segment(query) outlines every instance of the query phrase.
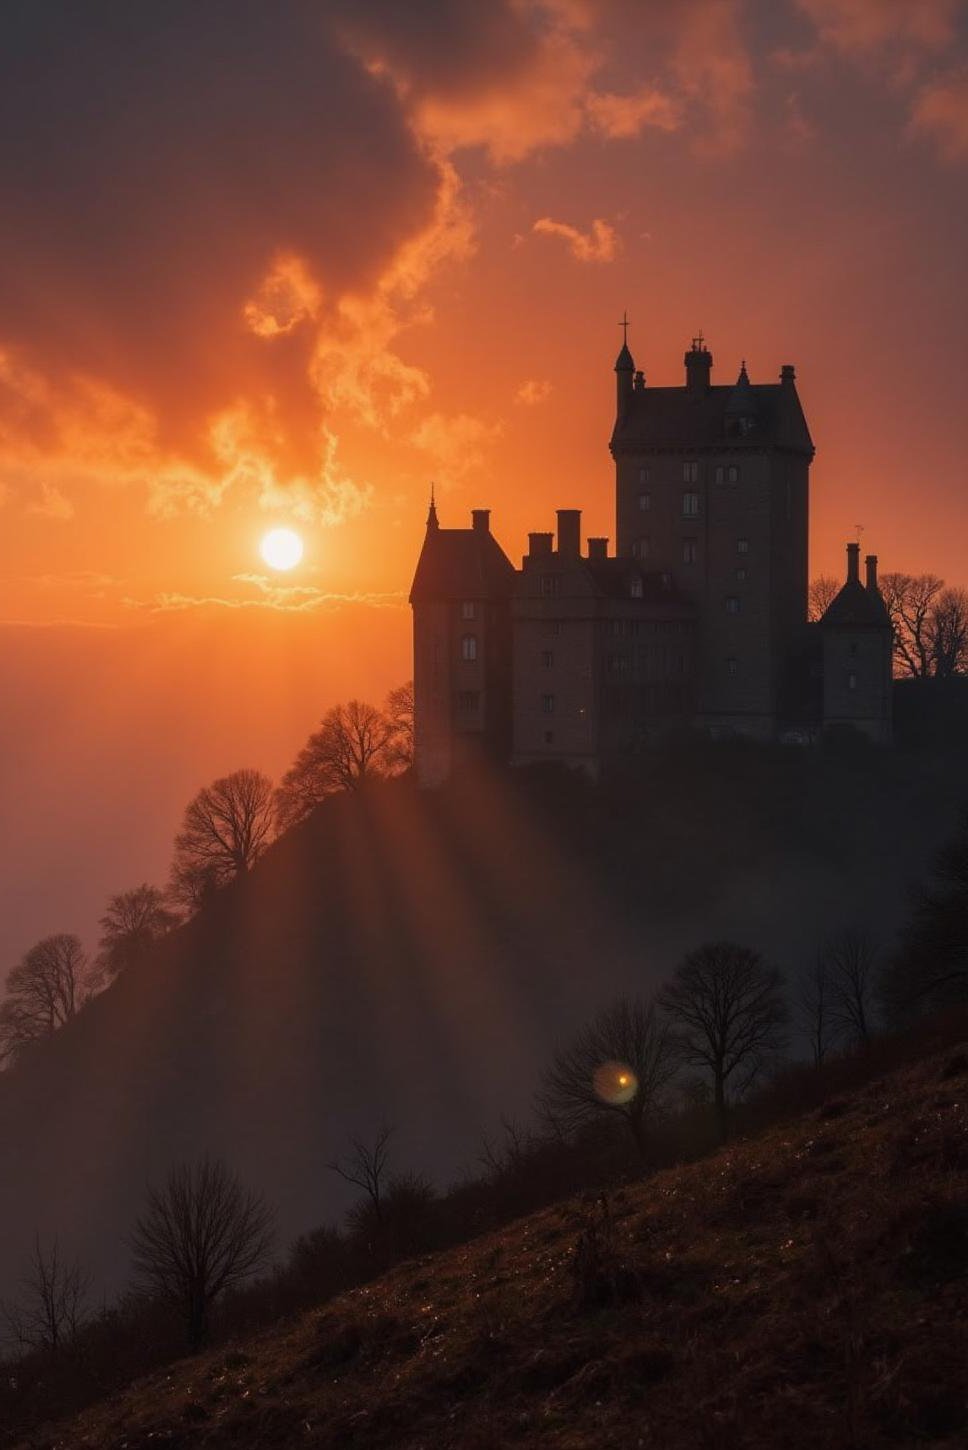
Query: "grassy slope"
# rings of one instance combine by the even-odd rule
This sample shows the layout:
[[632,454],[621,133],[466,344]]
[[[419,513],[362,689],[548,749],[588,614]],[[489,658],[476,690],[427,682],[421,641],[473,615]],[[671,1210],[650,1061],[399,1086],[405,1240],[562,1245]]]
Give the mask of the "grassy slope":
[[799,1120],[611,1196],[611,1237],[595,1200],[565,1202],[463,1247],[399,1267],[385,1278],[229,1351],[182,1362],[29,1443],[54,1450],[147,1450],[148,1446],[344,1447],[481,1450],[515,1445],[740,1450],[773,1446],[858,1450],[928,1444],[953,1450],[968,1443],[968,1043],[885,1077]]

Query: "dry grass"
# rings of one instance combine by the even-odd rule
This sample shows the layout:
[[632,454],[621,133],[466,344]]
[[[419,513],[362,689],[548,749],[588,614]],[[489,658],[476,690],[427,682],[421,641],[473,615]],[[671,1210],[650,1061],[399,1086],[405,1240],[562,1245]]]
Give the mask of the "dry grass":
[[153,1450],[157,1447],[338,1447],[342,1450],[496,1450],[516,1446],[680,1450],[865,1449],[927,1445],[962,1450],[968,1442],[968,1048],[962,1046],[907,1067],[762,1136],[602,1199],[566,1202],[457,1249],[411,1263],[283,1327],[229,1350],[183,1362],[28,1442],[34,1450]]

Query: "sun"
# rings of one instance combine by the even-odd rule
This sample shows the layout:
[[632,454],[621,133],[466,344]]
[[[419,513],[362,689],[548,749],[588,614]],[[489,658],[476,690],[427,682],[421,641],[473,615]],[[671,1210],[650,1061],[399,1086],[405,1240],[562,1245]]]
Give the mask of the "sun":
[[270,568],[281,571],[290,570],[299,563],[303,555],[303,542],[299,535],[289,528],[274,528],[264,535],[261,541],[260,550],[263,560]]

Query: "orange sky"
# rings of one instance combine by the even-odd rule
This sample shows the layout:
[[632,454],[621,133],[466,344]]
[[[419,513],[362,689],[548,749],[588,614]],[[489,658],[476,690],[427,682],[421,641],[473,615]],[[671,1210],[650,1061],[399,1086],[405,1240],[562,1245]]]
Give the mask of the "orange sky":
[[[483,504],[512,558],[558,506],[583,506],[588,532],[614,534],[609,456],[618,319],[628,307],[635,360],[654,384],[678,382],[686,342],[703,328],[722,382],[746,359],[754,380],[771,380],[792,361],[814,439],[811,568],[834,573],[857,523],[887,569],[928,570],[967,584],[966,420],[962,395],[968,147],[968,6],[961,0],[496,0],[485,7],[471,0],[291,0],[277,6],[212,5],[14,0],[5,7],[0,116],[0,521],[0,640],[4,661],[0,972],[45,931],[79,929],[90,943],[106,894],[163,874],[182,805],[212,775],[250,763],[279,775],[325,707],[354,693],[376,697],[409,674],[406,594],[434,477],[444,524]],[[272,577],[258,558],[259,536],[277,522],[301,529],[307,554],[293,574]]]

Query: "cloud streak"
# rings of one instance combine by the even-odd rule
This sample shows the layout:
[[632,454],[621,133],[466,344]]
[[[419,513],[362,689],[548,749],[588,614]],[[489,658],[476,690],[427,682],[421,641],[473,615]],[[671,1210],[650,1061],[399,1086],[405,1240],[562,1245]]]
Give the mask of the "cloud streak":
[[597,218],[592,221],[590,230],[585,234],[573,225],[547,217],[543,217],[533,222],[532,231],[537,234],[560,238],[565,242],[570,253],[575,260],[582,263],[607,263],[613,261],[618,251],[619,241],[614,227],[602,219]]

